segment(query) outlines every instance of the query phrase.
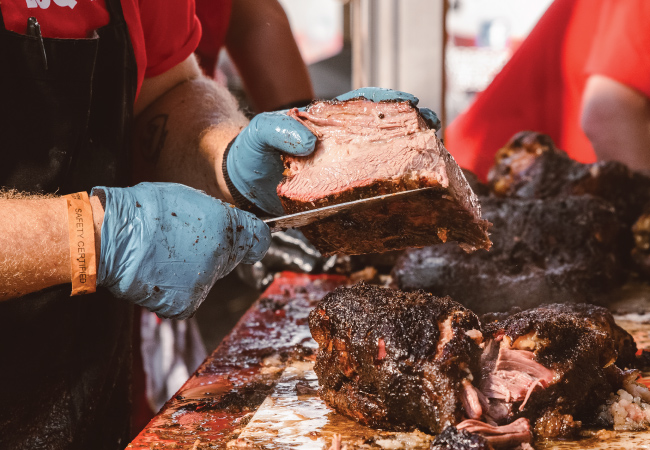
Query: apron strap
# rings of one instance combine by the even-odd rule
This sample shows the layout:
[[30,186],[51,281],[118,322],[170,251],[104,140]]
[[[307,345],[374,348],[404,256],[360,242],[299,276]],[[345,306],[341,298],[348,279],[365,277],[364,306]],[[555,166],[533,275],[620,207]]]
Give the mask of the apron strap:
[[0,31],[4,31],[6,30],[4,21],[2,13],[1,2],[0,5]]
[[108,12],[110,17],[111,23],[116,24],[122,24],[127,25],[125,20],[121,3],[121,0],[105,0],[105,6]]

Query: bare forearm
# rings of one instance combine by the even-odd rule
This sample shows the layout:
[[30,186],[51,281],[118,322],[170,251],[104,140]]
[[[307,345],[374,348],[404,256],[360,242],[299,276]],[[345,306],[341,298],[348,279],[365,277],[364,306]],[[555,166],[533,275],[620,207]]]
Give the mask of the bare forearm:
[[582,121],[582,127],[590,141],[599,160],[616,160],[624,163],[634,170],[643,171],[650,171],[650,100],[639,92],[614,80],[602,76],[594,75],[589,78],[583,98]]
[[[67,210],[65,202],[62,198],[28,198],[26,199],[0,199],[0,301],[14,298],[52,286],[71,282],[70,252]],[[92,196],[91,201],[95,223],[96,253],[99,257],[99,248],[103,210],[98,200]]]
[[314,95],[310,78],[290,29],[289,23],[281,6],[276,0],[269,0],[261,2],[257,0],[234,0],[232,13],[226,41],[226,46],[243,79],[247,91],[257,112],[262,112],[275,110],[282,106],[296,101],[313,99]]
[[239,111],[235,100],[226,89],[203,77],[198,77],[179,84],[152,103],[137,119],[135,131],[134,156],[136,163],[136,181],[164,181],[180,183],[203,190],[213,196],[228,201],[232,200],[224,182],[221,170],[222,155],[227,145],[248,122]]

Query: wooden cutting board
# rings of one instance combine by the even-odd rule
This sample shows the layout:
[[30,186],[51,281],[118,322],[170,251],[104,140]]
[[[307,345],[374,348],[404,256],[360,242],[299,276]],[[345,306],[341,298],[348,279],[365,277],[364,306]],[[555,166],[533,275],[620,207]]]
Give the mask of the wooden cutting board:
[[[328,450],[335,435],[340,434],[344,445],[350,449],[428,449],[434,436],[417,431],[408,433],[380,431],[363,426],[334,412],[317,395],[318,381],[313,369],[313,363],[300,361],[286,367],[272,394],[267,397],[237,439],[228,443],[228,448],[284,449]],[[595,435],[596,430],[586,430],[584,438],[573,441],[542,441],[533,443],[536,449],[650,449],[650,431],[642,432],[618,432],[612,437],[600,438]],[[650,325],[628,319],[635,317],[627,316],[626,320],[617,319],[618,323],[633,334],[639,348],[650,348]]]

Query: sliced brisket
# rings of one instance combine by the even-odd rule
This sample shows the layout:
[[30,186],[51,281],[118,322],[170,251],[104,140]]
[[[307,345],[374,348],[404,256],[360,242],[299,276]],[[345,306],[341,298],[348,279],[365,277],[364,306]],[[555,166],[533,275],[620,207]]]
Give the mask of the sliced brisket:
[[278,187],[278,194],[288,214],[378,195],[425,187],[434,188],[416,199],[390,201],[378,208],[360,210],[300,229],[323,254],[341,253],[358,254],[421,246],[450,241],[458,241],[465,250],[490,247],[487,231],[488,223],[481,219],[480,205],[460,169],[416,108],[408,102],[372,102],[361,98],[345,101],[325,101],[313,103],[305,112],[295,109],[287,113],[309,128],[318,138],[316,149],[311,155],[303,157],[285,156],[285,178]]

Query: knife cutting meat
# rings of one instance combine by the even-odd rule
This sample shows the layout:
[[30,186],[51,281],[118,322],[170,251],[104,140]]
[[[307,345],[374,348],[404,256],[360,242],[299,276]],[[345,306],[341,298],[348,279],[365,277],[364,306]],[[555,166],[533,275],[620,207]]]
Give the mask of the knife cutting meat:
[[480,248],[489,249],[491,244],[487,234],[488,222],[481,219],[480,205],[461,170],[436,136],[436,132],[420,111],[408,101],[372,102],[360,97],[348,100],[315,102],[305,111],[291,110],[288,114],[303,124],[318,138],[314,152],[307,156],[284,156],[285,176],[277,191],[284,208],[291,215],[266,221],[273,228],[298,227],[323,255],[338,253],[351,254],[374,253],[455,241],[467,252]]
[[378,207],[392,200],[403,200],[423,193],[423,191],[431,190],[433,188],[420,188],[411,190],[404,191],[376,196],[348,202],[331,205],[306,211],[263,220],[270,228],[272,232],[282,231],[291,228],[299,228],[313,224],[325,219],[361,208],[367,208]]

